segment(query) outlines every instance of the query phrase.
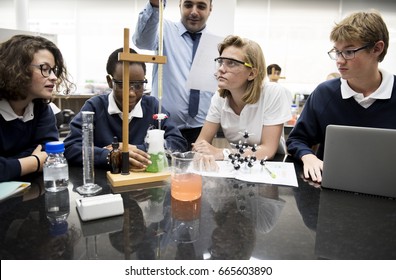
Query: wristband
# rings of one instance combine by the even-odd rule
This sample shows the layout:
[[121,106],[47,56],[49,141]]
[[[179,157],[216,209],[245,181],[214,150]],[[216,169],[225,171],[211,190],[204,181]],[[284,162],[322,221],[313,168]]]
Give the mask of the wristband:
[[36,158],[38,166],[37,165],[37,170],[34,172],[38,173],[40,170],[41,165],[39,157],[35,155],[30,155]]

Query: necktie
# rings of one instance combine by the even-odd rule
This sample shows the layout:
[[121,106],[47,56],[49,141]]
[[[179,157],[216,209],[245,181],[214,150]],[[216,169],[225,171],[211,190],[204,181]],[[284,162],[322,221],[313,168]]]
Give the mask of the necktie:
[[[197,115],[199,106],[199,90],[194,89],[190,89],[189,104],[188,112],[190,116],[194,118]],[[200,38],[202,34],[200,33],[192,33],[188,32],[189,35],[193,41],[193,47],[192,58],[194,59],[195,54],[199,43]]]

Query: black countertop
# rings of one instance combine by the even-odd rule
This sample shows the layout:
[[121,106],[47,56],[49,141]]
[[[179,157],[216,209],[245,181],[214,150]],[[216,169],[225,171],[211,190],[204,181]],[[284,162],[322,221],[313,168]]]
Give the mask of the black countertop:
[[[103,259],[107,260],[128,259],[239,259],[292,260],[337,259],[396,259],[396,242],[394,236],[396,228],[396,202],[390,199],[326,190],[310,185],[301,178],[301,164],[295,163],[299,188],[249,183],[232,179],[204,177],[202,198],[194,204],[178,205],[171,199],[169,183],[165,182],[140,190],[130,190],[126,187],[112,188],[106,179],[106,170],[95,170],[95,182],[103,187],[102,193],[121,193],[125,210],[123,215],[86,222],[82,222],[76,209],[76,199],[82,197],[73,190],[83,183],[82,167],[70,167],[70,185],[66,195],[69,199],[69,208],[66,207],[67,220],[53,226],[47,217],[46,200],[48,196],[43,189],[42,176],[30,178],[32,185],[29,190],[22,195],[0,202],[0,255],[2,260],[9,259]],[[196,228],[196,241],[187,243],[177,242],[173,228],[176,218],[184,220]],[[186,217],[180,209],[195,209],[194,218]]]

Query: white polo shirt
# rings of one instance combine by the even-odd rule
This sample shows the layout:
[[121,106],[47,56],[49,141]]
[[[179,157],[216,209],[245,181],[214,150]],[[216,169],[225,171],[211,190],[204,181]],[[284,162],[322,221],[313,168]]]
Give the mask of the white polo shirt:
[[[108,103],[109,101],[108,110],[109,115],[116,114],[118,114],[121,119],[122,119],[123,115],[123,113],[118,107],[115,101],[114,92],[112,91],[108,96]],[[141,104],[142,97],[135,106],[132,111],[131,110],[128,114],[129,123],[134,117],[137,118],[142,118],[143,116],[143,112]]]
[[33,119],[34,119],[34,103],[32,102],[31,101],[25,109],[23,116],[18,116],[14,111],[8,101],[4,99],[0,99],[0,113],[6,121],[11,121],[17,119],[19,119],[23,121],[23,122],[27,122]]
[[243,134],[246,130],[249,134],[249,138],[247,140],[249,145],[257,144],[261,144],[261,136],[263,125],[274,125],[283,124],[292,118],[291,111],[290,94],[286,88],[276,83],[270,83],[266,82],[262,89],[259,101],[254,104],[246,104],[239,116],[230,108],[228,98],[224,98],[220,97],[219,92],[216,92],[211,101],[211,105],[207,115],[206,120],[215,123],[220,123],[226,139],[231,143],[238,143],[240,140],[244,142]]
[[353,97],[362,107],[367,108],[373,104],[377,99],[390,99],[391,97],[394,81],[394,76],[384,70],[379,69],[382,75],[382,80],[381,84],[378,89],[366,97],[361,93],[355,92],[348,84],[347,80],[341,78],[341,91],[343,99],[347,99]]

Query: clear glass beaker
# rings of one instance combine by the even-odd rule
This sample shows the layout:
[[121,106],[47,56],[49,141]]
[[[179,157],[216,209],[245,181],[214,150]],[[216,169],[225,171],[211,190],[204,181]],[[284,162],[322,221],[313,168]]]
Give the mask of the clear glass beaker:
[[184,153],[176,152],[171,155],[172,160],[171,173],[171,193],[172,197],[178,200],[187,201],[192,201],[201,197],[202,189],[202,185],[201,166],[200,155],[194,152],[186,152]]

